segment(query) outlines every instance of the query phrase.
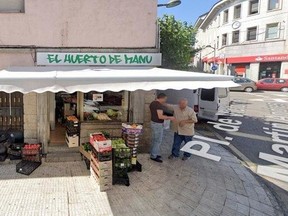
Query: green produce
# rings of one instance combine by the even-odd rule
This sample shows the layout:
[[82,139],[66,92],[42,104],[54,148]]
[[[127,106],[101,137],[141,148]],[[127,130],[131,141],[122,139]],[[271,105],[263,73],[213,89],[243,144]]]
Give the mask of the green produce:
[[108,109],[106,112],[109,117],[116,117],[118,114],[118,112],[113,110],[114,109]]

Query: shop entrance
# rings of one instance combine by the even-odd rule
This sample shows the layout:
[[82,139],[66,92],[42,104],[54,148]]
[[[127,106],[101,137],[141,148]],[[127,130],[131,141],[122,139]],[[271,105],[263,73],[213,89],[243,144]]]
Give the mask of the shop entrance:
[[264,63],[260,63],[259,79],[270,78],[280,78],[281,64],[281,62],[266,62]]
[[66,118],[69,116],[76,116],[77,114],[77,93],[70,94],[63,92],[58,92],[60,93],[55,93],[54,108],[55,109],[53,113],[54,114],[53,125],[51,123],[50,141],[50,145],[63,145],[63,146],[67,144],[66,137]]

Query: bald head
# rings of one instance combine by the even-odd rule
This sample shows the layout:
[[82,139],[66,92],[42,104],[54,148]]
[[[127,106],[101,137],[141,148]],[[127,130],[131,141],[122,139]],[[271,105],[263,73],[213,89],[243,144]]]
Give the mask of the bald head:
[[186,108],[188,104],[188,100],[185,98],[183,98],[179,100],[179,108],[181,109],[185,109]]

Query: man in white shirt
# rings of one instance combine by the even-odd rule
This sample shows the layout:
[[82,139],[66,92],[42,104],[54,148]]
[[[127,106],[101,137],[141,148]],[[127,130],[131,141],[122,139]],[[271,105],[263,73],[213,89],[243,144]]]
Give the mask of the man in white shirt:
[[[188,103],[187,99],[181,99],[179,102],[178,106],[168,105],[168,108],[173,110],[174,112],[174,116],[176,120],[173,122],[174,140],[172,150],[172,152],[168,159],[171,159],[176,158],[180,156],[180,148],[183,141],[186,145],[186,143],[192,141],[195,132],[194,128],[194,124],[198,122],[198,120],[196,116],[196,114],[192,108],[188,107]],[[182,160],[186,160],[190,158],[191,154],[186,152],[185,151]]]

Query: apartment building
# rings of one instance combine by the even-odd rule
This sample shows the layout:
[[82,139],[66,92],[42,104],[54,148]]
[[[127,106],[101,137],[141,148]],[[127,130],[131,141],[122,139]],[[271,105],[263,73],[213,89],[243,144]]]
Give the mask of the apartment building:
[[[0,71],[15,67],[33,71],[41,76],[46,75],[49,67],[57,67],[63,70],[67,67],[73,70],[79,67],[84,67],[88,69],[92,67],[104,68],[111,67],[124,68],[137,66],[141,68],[161,65],[161,54],[158,46],[157,13],[157,1],[129,0],[83,0],[79,1],[63,0],[0,0],[0,23],[1,27],[0,36]],[[62,121],[68,115],[75,115],[81,120],[81,132],[80,139],[81,143],[88,141],[90,132],[94,131],[111,130],[121,133],[121,121],[109,121],[110,125],[103,129],[103,122],[97,121],[87,115],[88,111],[84,102],[88,100],[93,101],[93,96],[96,92],[65,92],[59,92],[53,93],[44,91],[38,92],[26,92],[22,94],[14,91],[24,91],[20,89],[11,89],[5,92],[0,92],[0,132],[12,129],[21,134],[19,136],[25,142],[31,143],[42,142],[43,152],[47,152],[48,147],[51,143],[65,145],[65,133],[61,132],[59,140],[57,132],[64,130]],[[154,99],[154,92],[137,91],[130,94],[126,91],[101,93],[105,95],[103,100],[112,100],[121,112],[123,121],[127,121],[128,106],[132,114],[133,121],[143,123],[146,118],[148,123],[149,106],[145,104]],[[30,86],[37,85],[37,74],[33,77],[26,77],[31,79]],[[147,143],[149,147],[149,127],[147,127]],[[111,101],[105,105],[112,106]],[[157,64],[151,59],[156,59]]]
[[[194,61],[194,65],[209,73],[215,68],[215,73],[242,76],[256,80],[268,77],[275,77],[288,78],[288,1],[284,0],[221,0],[212,7],[209,12],[200,16],[195,24],[197,31],[197,42],[195,47],[201,49],[196,55]],[[217,67],[212,68],[213,64]]]

